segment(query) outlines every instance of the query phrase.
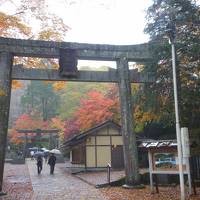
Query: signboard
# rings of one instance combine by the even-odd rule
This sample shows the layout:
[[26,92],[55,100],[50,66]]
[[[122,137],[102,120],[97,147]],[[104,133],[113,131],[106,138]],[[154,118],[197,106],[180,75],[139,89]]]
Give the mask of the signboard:
[[[166,150],[168,151],[158,149],[156,152],[150,152],[152,156],[152,169],[154,173],[160,172],[161,173],[170,172],[168,173],[174,172],[178,172],[179,166],[178,167],[179,162],[178,159],[177,150],[176,149]],[[185,172],[186,168],[186,158],[183,158],[183,169]]]
[[175,168],[176,170],[176,163],[175,154],[173,153],[155,153],[154,156],[155,162],[154,160],[154,165],[157,170],[160,169],[173,169]]

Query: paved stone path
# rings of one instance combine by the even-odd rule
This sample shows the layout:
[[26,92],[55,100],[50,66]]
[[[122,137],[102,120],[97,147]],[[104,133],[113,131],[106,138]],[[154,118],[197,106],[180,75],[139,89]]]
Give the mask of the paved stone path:
[[27,163],[28,166],[34,192],[34,195],[33,200],[106,200],[106,199],[99,190],[93,187],[95,186],[92,186],[65,172],[64,171],[64,164],[57,164],[55,168],[55,172],[54,175],[50,175],[49,172],[49,167],[48,165],[44,163],[42,173],[38,176],[35,161],[28,160]]

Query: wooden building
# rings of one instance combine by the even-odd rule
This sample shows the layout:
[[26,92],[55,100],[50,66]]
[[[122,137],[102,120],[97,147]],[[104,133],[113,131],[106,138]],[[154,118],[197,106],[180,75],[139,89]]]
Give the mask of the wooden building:
[[121,131],[121,127],[113,121],[107,121],[94,127],[80,134],[75,136],[68,140],[64,143],[63,147],[70,152],[70,159],[71,163],[80,167],[91,168],[105,168],[110,163],[112,168],[124,168],[123,145]]

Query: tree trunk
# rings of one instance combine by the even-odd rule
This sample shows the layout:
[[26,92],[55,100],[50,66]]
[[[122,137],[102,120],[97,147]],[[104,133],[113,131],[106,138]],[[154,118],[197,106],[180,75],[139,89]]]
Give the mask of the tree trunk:
[[5,52],[1,52],[0,55],[0,191],[2,191],[3,176],[4,168],[5,153],[6,149],[7,137],[8,121],[9,117],[10,95],[11,89],[11,76],[12,62],[13,56],[10,54]]
[[133,118],[132,111],[133,113],[131,98],[131,87],[129,75],[128,61],[126,57],[123,57],[118,60],[117,64],[119,80],[118,85],[119,83],[119,92],[121,108],[121,116],[122,132],[124,147],[124,155],[125,169],[126,181],[126,185],[130,185],[130,186],[139,184],[140,180],[139,179],[138,155],[136,140],[136,135],[133,130]]

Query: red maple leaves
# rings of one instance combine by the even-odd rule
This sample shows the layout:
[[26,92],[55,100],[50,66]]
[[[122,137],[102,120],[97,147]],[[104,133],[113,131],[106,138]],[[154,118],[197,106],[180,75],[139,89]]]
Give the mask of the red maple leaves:
[[118,122],[119,118],[119,105],[118,90],[116,90],[116,86],[112,85],[107,92],[103,92],[94,90],[87,93],[84,97],[80,99],[80,104],[77,110],[72,114],[71,118],[63,119],[58,118],[60,117],[55,117],[48,121],[44,121],[39,117],[26,114],[21,115],[16,121],[14,126],[10,132],[10,138],[13,143],[17,143],[24,142],[18,137],[22,135],[15,130],[20,129],[48,129],[55,128],[60,130],[59,136],[62,141],[68,139],[73,136],[78,134],[82,131],[86,130],[94,126],[107,120],[113,119]]
[[113,107],[115,104],[115,102],[110,98],[106,97],[103,93],[96,91],[92,91],[88,93],[87,98],[88,99],[81,99],[80,103],[80,107],[76,113],[76,116],[82,130],[84,130],[90,128],[95,125],[109,119],[112,119],[114,113],[112,111]]

